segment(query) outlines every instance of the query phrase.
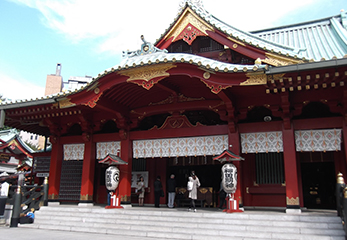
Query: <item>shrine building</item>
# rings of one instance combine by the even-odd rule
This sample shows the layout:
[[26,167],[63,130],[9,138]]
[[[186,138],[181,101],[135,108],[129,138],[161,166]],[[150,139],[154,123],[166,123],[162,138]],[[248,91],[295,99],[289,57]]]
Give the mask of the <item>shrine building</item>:
[[[47,137],[52,145],[51,151],[34,154],[34,165],[43,164],[48,167],[39,171],[49,173],[49,202],[73,202],[83,204],[106,204],[105,171],[108,166],[99,162],[111,154],[118,156],[128,164],[120,165],[119,195],[123,206],[137,204],[134,188],[139,177],[144,175],[146,190],[144,204],[154,204],[153,184],[157,176],[161,176],[164,189],[170,174],[175,174],[178,187],[185,187],[189,173],[194,170],[200,180],[202,189],[212,194],[206,205],[216,207],[221,178],[221,164],[213,159],[226,149],[245,160],[232,162],[238,168],[238,182],[235,197],[241,207],[280,207],[288,209],[312,208],[335,209],[335,191],[336,175],[340,172],[346,176],[347,122],[347,47],[347,25],[346,12],[327,18],[253,32],[239,30],[212,15],[200,4],[186,1],[177,17],[156,42],[152,44],[142,37],[143,43],[137,51],[125,51],[123,62],[102,72],[83,88],[33,100],[0,104],[1,124],[14,128]],[[160,204],[167,204],[167,197],[163,197]]]

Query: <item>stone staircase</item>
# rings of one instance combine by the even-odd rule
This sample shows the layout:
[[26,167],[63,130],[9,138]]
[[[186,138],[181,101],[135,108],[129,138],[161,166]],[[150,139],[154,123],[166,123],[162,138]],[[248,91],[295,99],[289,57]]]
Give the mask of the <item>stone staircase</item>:
[[87,207],[82,207],[66,205],[43,207],[38,212],[37,210],[34,224],[19,225],[18,227],[34,228],[67,231],[86,232],[102,234],[111,234],[123,236],[125,240],[127,236],[146,237],[162,239],[212,239],[214,240],[232,238],[234,240],[243,240],[278,239],[327,240],[345,240],[345,234],[343,230],[340,218],[334,212],[326,213],[319,212],[305,213],[294,215],[271,211],[246,211],[242,213],[237,213],[229,214],[213,209],[200,209],[196,212],[189,212],[185,209],[181,208],[176,209],[141,207],[135,207],[124,209],[105,209],[99,206]]

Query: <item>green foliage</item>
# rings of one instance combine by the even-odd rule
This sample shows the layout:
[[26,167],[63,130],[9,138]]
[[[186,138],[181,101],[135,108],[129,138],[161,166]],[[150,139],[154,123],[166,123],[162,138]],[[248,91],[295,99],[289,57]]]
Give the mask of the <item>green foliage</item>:
[[0,131],[5,130],[11,129],[11,127],[5,126],[2,128],[0,128]]
[[37,145],[35,145],[27,141],[25,141],[25,144],[30,147],[33,151],[38,151],[39,150],[39,146]]
[[0,104],[5,101],[6,101],[6,98],[3,97],[3,95],[0,95]]

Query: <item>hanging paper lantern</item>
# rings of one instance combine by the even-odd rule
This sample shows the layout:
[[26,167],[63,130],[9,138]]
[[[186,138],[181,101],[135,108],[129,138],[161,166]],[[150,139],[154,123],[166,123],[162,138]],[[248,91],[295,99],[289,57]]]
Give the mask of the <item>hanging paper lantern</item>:
[[226,163],[228,164],[224,164],[221,169],[222,179],[222,185],[225,192],[229,194],[234,193],[235,193],[237,184],[237,170],[236,166],[230,163]]
[[105,176],[106,188],[109,190],[114,190],[118,187],[120,174],[120,170],[116,167],[115,166],[111,166],[106,169]]

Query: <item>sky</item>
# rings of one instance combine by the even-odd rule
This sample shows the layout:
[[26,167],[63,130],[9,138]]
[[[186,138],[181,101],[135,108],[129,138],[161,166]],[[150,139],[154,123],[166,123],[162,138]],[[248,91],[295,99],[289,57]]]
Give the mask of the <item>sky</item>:
[[[174,20],[177,15],[181,0],[97,0],[0,0],[0,95],[12,101],[23,99],[33,99],[43,97],[47,74],[55,74],[57,62],[61,64],[61,74],[66,82],[70,76],[89,76],[96,77],[100,72],[119,64],[122,58],[122,52],[127,50],[134,51],[140,49],[142,42],[139,36],[144,35],[146,41],[153,43],[161,36]],[[319,19],[340,14],[341,9],[347,10],[347,0],[293,0],[289,1],[267,0],[245,0],[241,1],[229,0],[202,0],[203,5],[206,10],[219,19],[235,27],[245,31],[257,30]]]

